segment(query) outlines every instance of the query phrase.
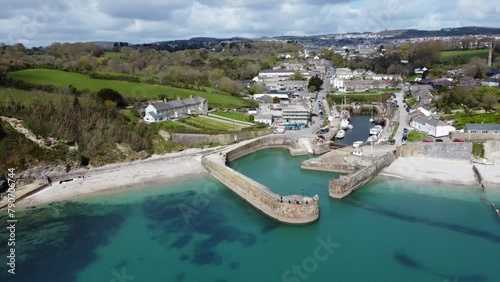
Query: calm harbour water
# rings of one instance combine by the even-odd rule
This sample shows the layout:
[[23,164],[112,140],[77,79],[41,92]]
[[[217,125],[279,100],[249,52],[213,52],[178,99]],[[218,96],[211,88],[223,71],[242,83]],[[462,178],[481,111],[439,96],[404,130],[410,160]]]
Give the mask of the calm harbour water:
[[[343,201],[328,198],[328,181],[339,174],[300,170],[300,163],[311,156],[291,157],[286,150],[265,150],[244,157],[232,163],[232,167],[262,183],[278,193],[320,195],[320,218],[318,222],[305,226],[291,226],[278,223],[266,217],[208,175],[201,175],[179,182],[72,203],[50,205],[18,214],[16,276],[7,275],[4,263],[0,277],[0,281],[109,281],[113,282],[134,281],[406,281],[500,281],[500,222],[485,201],[500,202],[500,193],[496,191],[483,194],[473,187],[451,187],[442,185],[414,183],[377,178]],[[0,253],[5,261],[6,245],[2,243]],[[0,242],[5,242],[6,233],[2,229]],[[7,218],[1,217],[0,222],[5,222]]]

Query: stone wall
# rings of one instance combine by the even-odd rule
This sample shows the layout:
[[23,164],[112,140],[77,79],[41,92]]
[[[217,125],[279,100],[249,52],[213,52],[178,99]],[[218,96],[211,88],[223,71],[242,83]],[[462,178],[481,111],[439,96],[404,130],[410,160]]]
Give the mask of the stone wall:
[[373,164],[362,169],[352,174],[346,176],[342,176],[337,179],[330,180],[329,187],[329,195],[334,198],[342,198],[348,195],[365,184],[377,175],[381,171],[386,167],[390,165],[397,157],[397,155],[393,153],[389,153],[376,159]]
[[500,163],[500,140],[490,140],[484,143],[485,158],[489,160],[495,161],[496,163]]
[[222,145],[226,145],[243,140],[247,140],[263,136],[272,132],[269,129],[264,131],[240,132],[235,133],[221,134],[216,135],[202,134],[192,134],[178,133],[174,133],[172,138],[175,143],[181,144],[185,146],[194,146],[201,143],[209,142],[213,142],[218,143]]
[[253,153],[260,150],[272,148],[279,148],[288,149],[292,155],[307,155],[307,150],[299,148],[297,142],[294,138],[283,135],[270,135],[265,137],[257,139],[249,143],[240,146],[230,151],[226,152],[226,160],[230,162],[249,154]]
[[462,139],[470,141],[475,141],[496,140],[500,140],[500,134],[494,134],[493,130],[490,133],[486,134],[479,133],[475,134],[471,134],[463,132],[458,131],[450,132],[451,136],[450,134],[451,139]]
[[[272,138],[264,137],[265,140],[257,140],[243,146],[232,151],[204,156],[202,159],[202,164],[209,172],[213,176],[238,195],[247,201],[265,214],[281,222],[293,224],[304,224],[316,221],[319,217],[319,199],[317,195],[313,198],[305,197],[296,195],[288,196],[282,196],[273,192],[267,187],[240,173],[230,168],[225,165],[226,158],[233,160],[259,148],[269,148],[274,147],[283,148],[287,147],[283,143],[287,138]],[[298,200],[300,204],[293,203]],[[289,199],[292,203],[288,203]]]
[[408,145],[401,147],[401,156],[406,157],[412,157],[435,158],[443,159],[460,160],[470,160],[472,151],[472,143],[466,142],[445,142],[441,143],[437,142],[430,143],[418,142],[413,143],[408,143]]

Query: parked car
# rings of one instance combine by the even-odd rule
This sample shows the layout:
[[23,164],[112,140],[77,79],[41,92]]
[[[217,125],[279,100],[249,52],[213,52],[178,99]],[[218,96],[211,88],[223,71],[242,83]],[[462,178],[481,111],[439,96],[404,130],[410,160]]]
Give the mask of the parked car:
[[435,142],[443,142],[443,139],[435,139]]
[[461,139],[454,139],[453,142],[465,142],[465,140]]
[[406,135],[408,133],[408,129],[406,128],[405,127],[403,131]]
[[391,140],[390,140],[389,144],[391,145],[395,145],[396,141],[397,140],[393,139]]
[[434,141],[431,139],[423,139],[422,141],[426,143],[430,143]]

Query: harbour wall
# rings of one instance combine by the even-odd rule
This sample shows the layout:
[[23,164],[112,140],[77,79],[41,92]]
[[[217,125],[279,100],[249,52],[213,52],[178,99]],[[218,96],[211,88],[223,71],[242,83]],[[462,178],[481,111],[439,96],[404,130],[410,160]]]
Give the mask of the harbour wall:
[[401,147],[401,156],[406,157],[438,158],[439,159],[462,160],[470,160],[472,152],[472,143],[466,142],[460,143],[462,142],[443,143],[435,142],[431,143],[418,142],[414,143],[410,143],[407,145]]
[[270,148],[282,148],[292,150],[296,150],[293,146],[295,140],[284,136],[268,136],[252,141],[237,147],[202,157],[202,164],[209,172],[213,176],[231,190],[265,214],[270,217],[281,222],[291,224],[306,224],[316,221],[319,217],[319,198],[316,194],[313,198],[296,195],[283,196],[273,192],[267,187],[227,166],[226,162],[235,160],[243,156],[259,150]]
[[271,130],[267,130],[263,131],[243,132],[221,134],[216,135],[204,134],[197,134],[177,133],[173,133],[172,139],[175,143],[190,147],[202,143],[206,143],[211,142],[218,143],[222,145],[226,145],[240,141],[247,140],[264,136],[271,133]]
[[372,165],[365,167],[351,174],[335,179],[330,180],[329,187],[329,195],[334,198],[343,198],[362,186],[368,182],[380,173],[384,168],[388,166],[397,158],[397,154],[391,153],[386,154],[377,158],[373,161]]
[[270,135],[265,137],[257,139],[237,147],[237,148],[230,150],[226,152],[226,160],[230,162],[249,154],[253,153],[260,150],[273,148],[277,148],[288,149],[291,155],[295,156],[302,155],[307,155],[308,153],[305,148],[300,148],[296,139],[282,135]]

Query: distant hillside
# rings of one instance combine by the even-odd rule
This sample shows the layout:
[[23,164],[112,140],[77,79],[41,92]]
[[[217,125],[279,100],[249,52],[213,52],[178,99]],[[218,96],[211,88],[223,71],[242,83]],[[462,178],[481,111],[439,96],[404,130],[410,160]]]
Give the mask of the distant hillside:
[[160,50],[177,51],[189,49],[198,49],[203,48],[210,49],[217,45],[221,43],[242,42],[253,42],[253,40],[241,37],[225,38],[199,37],[183,40],[176,40],[156,42],[154,43],[138,44],[134,46],[142,46],[149,47]]
[[500,35],[500,28],[482,27],[476,27],[471,27],[449,28],[443,28],[439,30],[421,30],[411,29],[403,30],[383,31],[376,34],[383,35],[391,35],[397,38],[401,38],[430,37],[436,37],[459,36],[465,36],[470,35],[474,36],[481,35]]

